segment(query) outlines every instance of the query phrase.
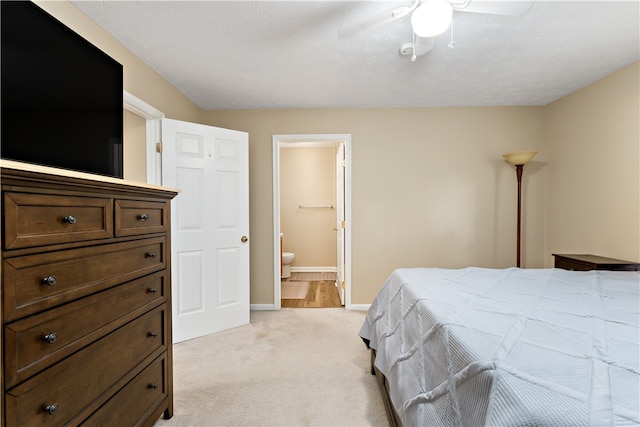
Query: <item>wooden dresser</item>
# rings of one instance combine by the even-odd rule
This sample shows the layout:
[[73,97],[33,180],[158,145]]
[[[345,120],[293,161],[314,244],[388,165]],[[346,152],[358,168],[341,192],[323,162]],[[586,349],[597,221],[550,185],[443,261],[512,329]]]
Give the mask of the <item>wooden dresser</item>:
[[635,271],[640,271],[640,264],[622,260],[587,254],[552,254],[555,258],[555,268],[560,268],[568,270],[584,271],[593,270]]
[[169,419],[173,415],[170,256],[170,201],[177,194],[175,190],[83,174],[68,175],[56,170],[6,166],[12,163],[3,160],[0,177],[2,188],[2,383],[3,389],[2,424],[6,426],[65,425],[126,426],[154,424],[161,415]]

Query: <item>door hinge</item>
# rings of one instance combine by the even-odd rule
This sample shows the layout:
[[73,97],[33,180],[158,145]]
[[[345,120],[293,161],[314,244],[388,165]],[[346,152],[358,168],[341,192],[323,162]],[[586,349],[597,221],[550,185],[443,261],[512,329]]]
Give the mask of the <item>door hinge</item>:
[[341,285],[343,290],[347,289],[346,288],[346,285],[345,280],[344,282],[343,280]]
[[156,152],[158,153],[162,153],[163,151],[163,144],[161,142],[157,142],[159,143],[156,143]]
[[346,228],[346,222],[344,219],[341,223],[341,227],[344,228]]

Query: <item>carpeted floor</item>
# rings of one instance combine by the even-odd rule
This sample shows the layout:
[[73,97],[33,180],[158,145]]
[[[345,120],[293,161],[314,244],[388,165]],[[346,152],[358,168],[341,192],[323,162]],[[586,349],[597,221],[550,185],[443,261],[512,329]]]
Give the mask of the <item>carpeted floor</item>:
[[375,377],[370,374],[369,353],[357,334],[364,319],[365,313],[334,308],[312,310],[286,309],[278,311],[252,311],[250,324],[227,331],[174,345],[174,368],[175,414],[171,420],[159,420],[155,427],[172,426],[389,426]]

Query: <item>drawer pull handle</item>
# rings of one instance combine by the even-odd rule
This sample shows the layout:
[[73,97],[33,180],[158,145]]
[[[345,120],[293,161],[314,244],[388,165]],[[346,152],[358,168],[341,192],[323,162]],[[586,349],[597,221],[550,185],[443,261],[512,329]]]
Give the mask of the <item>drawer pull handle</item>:
[[52,333],[48,334],[43,337],[44,341],[50,344],[52,344],[56,342],[57,340],[57,334],[55,333]]
[[49,414],[49,415],[53,415],[57,412],[58,408],[58,404],[54,403],[54,404],[47,405],[45,408],[45,412]]
[[139,220],[143,222],[149,220],[149,215],[147,214],[142,214],[140,215],[139,216]]
[[156,332],[151,332],[147,335],[150,337],[155,338],[158,336],[158,333]]
[[76,217],[75,217],[72,215],[68,215],[63,218],[63,222],[65,222],[72,225],[76,223],[77,221]]
[[42,283],[48,285],[48,286],[52,286],[56,284],[57,280],[56,276],[51,275],[42,279]]
[[159,291],[155,288],[149,288],[148,291],[150,293],[155,294]]
[[157,254],[153,252],[150,252],[145,255],[149,258],[156,258]]
[[158,384],[153,383],[149,385],[149,389],[150,388],[154,390],[158,389]]

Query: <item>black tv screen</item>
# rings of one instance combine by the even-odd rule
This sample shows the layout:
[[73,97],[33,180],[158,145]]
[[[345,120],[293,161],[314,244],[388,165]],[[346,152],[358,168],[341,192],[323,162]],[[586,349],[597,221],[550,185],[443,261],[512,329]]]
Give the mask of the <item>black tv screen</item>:
[[123,70],[120,64],[35,4],[29,1],[1,1],[1,88],[1,141],[0,154],[1,158],[123,178]]

